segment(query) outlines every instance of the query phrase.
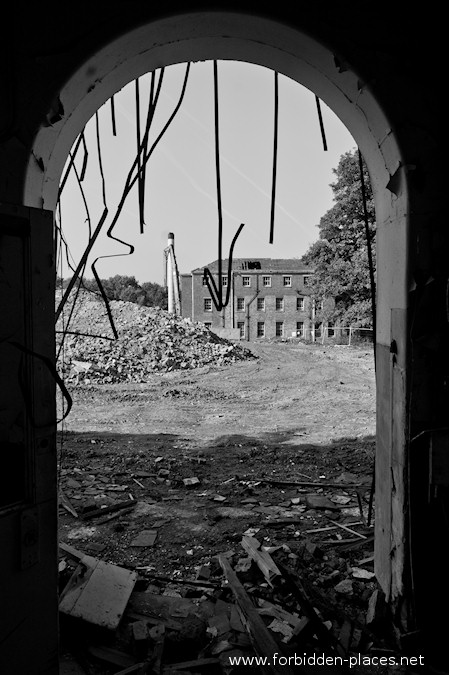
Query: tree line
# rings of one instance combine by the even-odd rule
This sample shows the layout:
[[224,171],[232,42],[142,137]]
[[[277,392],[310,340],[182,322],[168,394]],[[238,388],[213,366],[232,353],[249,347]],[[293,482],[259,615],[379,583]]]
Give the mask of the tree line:
[[[372,319],[371,294],[364,209],[358,150],[342,154],[337,167],[333,172],[337,178],[330,184],[334,198],[334,204],[321,218],[318,226],[319,232],[319,240],[313,243],[303,257],[304,262],[315,269],[311,285],[312,296],[317,300],[333,298],[336,304],[325,303],[324,320],[331,324],[372,328]],[[370,238],[375,271],[375,246],[376,226],[373,193],[367,168],[363,161],[363,171]]]
[[[135,303],[142,306],[157,306],[163,309],[167,309],[168,305],[168,294],[166,288],[154,282],[145,282],[141,284],[132,276],[116,275],[103,280],[102,278],[101,283],[108,300],[121,300]],[[100,290],[95,279],[91,279],[83,278],[82,283],[83,288],[96,294],[100,295]],[[57,277],[57,288],[63,287],[68,284],[68,280],[63,280]]]

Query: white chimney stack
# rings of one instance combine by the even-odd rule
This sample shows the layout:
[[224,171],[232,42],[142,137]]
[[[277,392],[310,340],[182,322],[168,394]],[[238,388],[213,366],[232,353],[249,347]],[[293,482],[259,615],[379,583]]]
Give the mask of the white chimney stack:
[[174,234],[169,231],[167,245],[168,249],[167,262],[167,272],[166,279],[167,277],[168,297],[168,313],[175,313],[174,290],[174,280],[173,276],[175,271],[173,268],[174,255]]

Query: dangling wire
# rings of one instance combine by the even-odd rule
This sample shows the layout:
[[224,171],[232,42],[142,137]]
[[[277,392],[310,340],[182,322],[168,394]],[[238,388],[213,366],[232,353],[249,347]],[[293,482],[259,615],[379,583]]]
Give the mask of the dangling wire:
[[111,116],[112,132],[114,137],[118,136],[117,135],[116,123],[115,108],[115,102],[114,95],[112,95],[110,99]]
[[323,150],[326,151],[328,150],[325,132],[324,124],[322,116],[320,101],[320,99],[315,95],[318,116],[323,146]]
[[278,142],[278,127],[279,105],[279,93],[278,74],[275,70],[274,75],[274,123],[273,146],[273,158],[272,181],[271,209],[270,222],[270,234],[269,243],[273,245],[274,233],[275,207],[276,192],[277,172]]
[[230,285],[232,266],[233,252],[236,241],[244,225],[243,222],[239,227],[232,241],[228,260],[227,281],[227,288],[225,301],[223,303],[222,276],[222,248],[223,226],[222,208],[221,187],[220,164],[219,129],[219,109],[218,86],[218,69],[217,62],[215,59],[213,63],[214,87],[215,153],[216,183],[217,191],[218,229],[218,289],[213,276],[208,268],[204,269],[203,276],[216,309],[220,311],[229,304],[230,292]]
[[[87,150],[84,135],[84,130],[79,136],[77,140],[76,144],[73,150],[70,155],[70,160],[67,166],[66,171],[61,181],[58,192],[58,199],[59,199],[64,188],[68,177],[72,168],[81,143],[83,143],[83,147],[86,154]],[[83,163],[83,167],[87,160],[85,156]]]
[[136,116],[136,131],[137,153],[138,189],[139,220],[140,229],[140,233],[143,234],[144,230],[144,177],[142,173],[142,152],[140,134],[140,96],[139,77],[135,81]]

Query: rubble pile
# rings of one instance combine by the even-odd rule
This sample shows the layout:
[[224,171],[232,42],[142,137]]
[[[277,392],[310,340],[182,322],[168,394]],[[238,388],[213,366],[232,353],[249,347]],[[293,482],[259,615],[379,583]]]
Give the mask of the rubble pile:
[[[82,380],[87,383],[96,383],[145,382],[151,373],[193,369],[207,365],[220,366],[255,357],[247,348],[217,336],[201,323],[175,316],[157,307],[143,307],[131,302],[111,301],[110,306],[119,339],[111,339],[112,331],[103,303],[92,294],[82,293],[78,298],[75,313],[69,327],[70,332],[64,338],[64,347],[58,362],[59,369],[65,380],[70,382]],[[60,340],[64,329],[64,316],[57,325],[57,336]]]
[[[265,473],[259,459],[277,448],[238,445],[226,447],[228,463],[226,470],[217,447],[211,453],[178,441],[169,450],[161,448],[162,435],[152,448],[146,439],[143,453],[132,439],[125,447],[114,437],[100,438],[77,434],[66,450],[65,466],[61,471],[60,496],[62,535],[60,550],[60,609],[68,653],[75,648],[88,673],[167,673],[240,673],[235,658],[278,655],[283,661],[260,673],[288,672],[296,654],[309,660],[299,665],[322,665],[322,654],[365,667],[372,655],[395,655],[394,646],[382,632],[385,604],[373,571],[374,522],[369,512],[371,477],[363,465],[357,466],[353,444],[346,442],[329,449],[329,458],[338,457],[324,475],[317,465],[308,477],[296,470]],[[84,633],[82,648],[74,620],[93,629]],[[96,605],[96,577],[103,588],[103,604]],[[313,447],[305,451],[304,461],[312,468]],[[103,634],[92,631],[96,626],[104,629]]]

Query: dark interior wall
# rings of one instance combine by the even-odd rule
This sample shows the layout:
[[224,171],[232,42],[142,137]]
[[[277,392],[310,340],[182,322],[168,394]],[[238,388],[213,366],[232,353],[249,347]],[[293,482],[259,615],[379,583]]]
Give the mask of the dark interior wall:
[[[378,349],[378,372],[382,373],[381,399],[379,403],[379,452],[390,461],[391,471],[378,494],[379,507],[397,523],[385,539],[391,538],[392,559],[400,549],[407,562],[406,572],[398,582],[403,600],[395,607],[403,619],[403,630],[426,627],[431,635],[442,624],[432,623],[432,598],[429,587],[445,601],[449,598],[449,584],[443,575],[427,575],[428,557],[441,562],[448,529],[447,478],[440,475],[438,489],[429,488],[429,458],[433,430],[447,426],[449,366],[448,361],[448,308],[449,246],[446,222],[444,131],[443,120],[444,108],[439,97],[445,77],[444,26],[436,11],[436,3],[429,3],[417,14],[407,5],[375,3],[337,3],[243,2],[167,2],[163,5],[139,2],[115,4],[66,2],[56,8],[36,3],[24,6],[16,2],[8,20],[3,22],[0,59],[0,202],[23,205],[27,168],[36,135],[41,127],[52,129],[65,114],[57,93],[90,56],[126,31],[149,21],[188,11],[218,10],[253,13],[298,28],[332,50],[337,69],[343,74],[352,70],[359,76],[361,97],[368,88],[385,113],[401,152],[401,165],[391,172],[388,189],[393,198],[401,192],[405,179],[408,184],[409,237],[407,247],[409,312],[397,311],[392,322],[394,344],[381,343]],[[398,466],[393,445],[406,446],[406,464]],[[40,155],[31,158],[38,170],[44,169]],[[437,451],[446,463],[444,438]],[[382,147],[381,131],[372,130]],[[406,406],[398,408],[394,402],[406,400]],[[396,228],[393,219],[386,227]]]

